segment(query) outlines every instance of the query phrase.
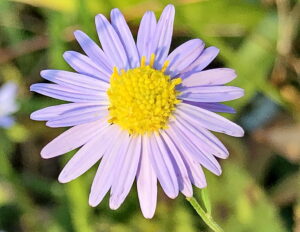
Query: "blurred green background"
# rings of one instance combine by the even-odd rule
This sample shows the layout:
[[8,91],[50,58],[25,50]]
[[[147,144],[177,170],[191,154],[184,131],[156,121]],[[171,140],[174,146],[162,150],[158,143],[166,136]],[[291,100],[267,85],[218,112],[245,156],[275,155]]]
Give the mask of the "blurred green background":
[[[218,135],[227,146],[231,154],[229,159],[220,161],[224,171],[221,177],[215,177],[207,172],[209,193],[212,203],[213,216],[226,232],[300,232],[300,179],[299,172],[300,150],[300,45],[299,41],[300,1],[276,0],[178,0],[174,1],[102,0],[0,0],[0,85],[7,81],[15,81],[19,85],[18,98],[20,109],[15,115],[17,122],[11,129],[0,129],[0,231],[53,232],[67,231],[84,232],[95,231],[106,232],[201,232],[209,230],[181,195],[175,200],[168,199],[160,189],[156,214],[152,220],[145,220],[140,212],[135,186],[119,210],[113,211],[108,208],[107,196],[98,208],[88,207],[88,195],[95,168],[71,183],[59,185],[57,178],[59,172],[72,154],[56,159],[44,160],[39,156],[40,149],[64,130],[47,128],[43,122],[30,121],[29,114],[34,110],[59,103],[53,99],[29,93],[29,85],[42,81],[39,75],[40,70],[48,68],[63,69],[70,69],[62,59],[62,53],[66,50],[82,51],[74,40],[72,32],[80,28],[97,41],[93,17],[99,12],[108,15],[111,9],[117,7],[122,10],[135,36],[142,14],[147,10],[154,10],[158,16],[165,5],[172,2],[176,8],[176,16],[172,49],[190,38],[198,37],[204,40],[207,46],[212,45],[220,48],[220,55],[209,67],[229,67],[237,70],[238,78],[231,84],[244,88],[246,93],[244,98],[229,103],[237,109],[237,115],[223,114],[242,125],[247,132],[244,138],[234,138]],[[195,190],[195,196],[199,198],[200,190]]]

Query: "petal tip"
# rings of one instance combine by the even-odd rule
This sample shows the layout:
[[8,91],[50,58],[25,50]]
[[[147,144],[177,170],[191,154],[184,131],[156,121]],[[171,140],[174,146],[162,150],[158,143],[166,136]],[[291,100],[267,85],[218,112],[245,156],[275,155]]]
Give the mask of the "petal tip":
[[41,152],[40,154],[43,159],[47,159],[52,158],[49,156],[49,152],[48,154],[46,147],[44,147]]
[[40,72],[40,76],[43,77],[46,75],[47,71],[48,70],[41,70]]
[[66,60],[72,55],[71,51],[65,51],[63,54],[63,58]]
[[96,22],[102,21],[107,18],[102,14],[97,14],[95,17],[96,24],[98,23]]
[[217,55],[220,51],[220,49],[214,46],[211,46],[206,49],[209,49],[214,50],[214,51]]
[[58,178],[58,181],[61,183],[66,183],[70,181],[70,179],[69,181],[63,173],[61,173]]
[[166,193],[166,194],[169,198],[174,199],[178,196],[178,192],[174,193],[176,192],[171,192],[173,193]]
[[165,8],[165,9],[169,8],[167,9],[175,10],[175,8],[173,4],[168,4]]
[[240,127],[240,131],[237,137],[243,137],[245,133],[243,129],[243,128]]
[[220,154],[219,158],[222,159],[227,159],[229,156],[229,152],[224,153]]
[[181,191],[184,196],[187,197],[192,197],[193,195],[193,189],[192,188],[190,189],[186,189]]
[[32,92],[36,92],[36,86],[40,85],[38,84],[32,84],[30,87],[30,91]]
[[33,120],[38,120],[38,117],[36,111],[34,113],[33,111],[30,115],[30,119]]
[[119,208],[120,204],[116,203],[118,202],[114,200],[110,200],[109,205],[110,209],[115,210],[117,210]]
[[83,34],[85,33],[80,30],[76,30],[72,33],[76,36],[79,35]]
[[89,206],[94,207],[95,207],[97,206],[98,205],[93,202],[90,202],[89,200]]
[[84,31],[79,30],[75,30],[73,33],[75,38],[77,41],[84,40],[85,37],[87,37],[86,33],[82,32]]
[[220,176],[222,173],[222,169],[221,168],[219,169],[218,170],[215,174],[218,176]]
[[56,122],[51,121],[47,121],[49,122],[46,122],[46,126],[51,127],[49,128],[53,128],[57,127],[55,123]]
[[99,203],[95,201],[96,200],[92,198],[95,198],[91,195],[90,194],[89,201],[88,202],[91,207],[95,207],[98,206]]
[[111,10],[111,15],[115,14],[116,12],[118,14],[122,12],[117,8],[115,8]]
[[197,187],[201,189],[206,188],[207,187],[207,183],[205,179],[203,183],[200,184],[202,185],[197,184],[199,185],[194,185]]
[[142,211],[143,216],[147,219],[151,219],[154,217],[154,213],[156,212],[144,212]]

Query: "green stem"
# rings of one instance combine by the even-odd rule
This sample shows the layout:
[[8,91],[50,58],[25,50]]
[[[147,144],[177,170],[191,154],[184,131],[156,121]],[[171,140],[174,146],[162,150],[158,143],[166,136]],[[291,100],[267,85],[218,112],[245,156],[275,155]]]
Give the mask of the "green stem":
[[201,207],[197,201],[194,197],[189,197],[191,198],[186,198],[198,214],[207,225],[215,232],[224,232],[222,228],[214,221],[210,214],[206,213]]

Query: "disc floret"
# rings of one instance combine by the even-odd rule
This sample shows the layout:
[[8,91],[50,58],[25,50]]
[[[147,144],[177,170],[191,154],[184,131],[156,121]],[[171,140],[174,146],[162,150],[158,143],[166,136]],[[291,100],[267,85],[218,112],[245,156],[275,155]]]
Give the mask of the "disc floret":
[[110,79],[110,87],[107,92],[110,104],[109,107],[109,113],[110,117],[109,122],[117,124],[122,128],[126,130],[131,134],[142,134],[157,131],[160,129],[166,128],[170,117],[176,106],[180,101],[176,98],[179,93],[175,87],[181,83],[181,78],[170,79],[170,76],[164,73],[168,64],[166,62],[161,70],[157,70],[153,68],[153,55],[149,65],[145,65],[145,57],[141,61],[141,66],[136,68],[118,72],[117,68],[114,68],[114,71]]

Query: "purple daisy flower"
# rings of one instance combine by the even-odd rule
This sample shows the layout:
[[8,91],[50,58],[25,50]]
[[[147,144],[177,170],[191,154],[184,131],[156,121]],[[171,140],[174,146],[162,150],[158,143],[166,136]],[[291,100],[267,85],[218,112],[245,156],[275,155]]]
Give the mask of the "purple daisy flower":
[[17,89],[17,85],[15,83],[11,82],[6,82],[0,89],[0,127],[7,128],[11,127],[15,122],[14,118],[10,115],[14,113],[18,110],[18,106],[16,102]]
[[143,215],[147,218],[153,217],[155,211],[157,198],[157,179],[167,196],[174,199],[180,191],[187,197],[191,197],[193,193],[192,184],[201,189],[207,186],[202,166],[217,175],[221,175],[221,168],[216,158],[226,159],[229,153],[225,147],[209,130],[238,137],[244,134],[241,127],[215,113],[220,112],[234,113],[233,109],[219,103],[239,98],[244,94],[242,89],[224,85],[237,77],[233,69],[221,68],[202,71],[217,55],[219,51],[216,47],[204,48],[204,43],[198,38],[186,42],[169,54],[172,35],[175,10],[173,5],[167,5],[157,23],[154,13],[148,10],[143,17],[138,32],[136,44],[122,13],[117,9],[111,10],[111,24],[102,14],[96,15],[95,22],[102,49],[83,32],[76,31],[75,36],[86,55],[73,51],[64,52],[64,59],[77,73],[58,70],[45,70],[40,73],[43,78],[52,82],[32,85],[30,90],[50,97],[71,102],[66,104],[53,106],[34,112],[30,117],[35,120],[46,120],[49,127],[72,127],[45,146],[41,153],[43,158],[52,158],[81,147],[64,168],[59,176],[59,182],[66,183],[78,177],[102,159],[92,184],[89,200],[90,206],[97,206],[110,189],[110,208],[117,209],[127,196],[136,178],[138,195]]

